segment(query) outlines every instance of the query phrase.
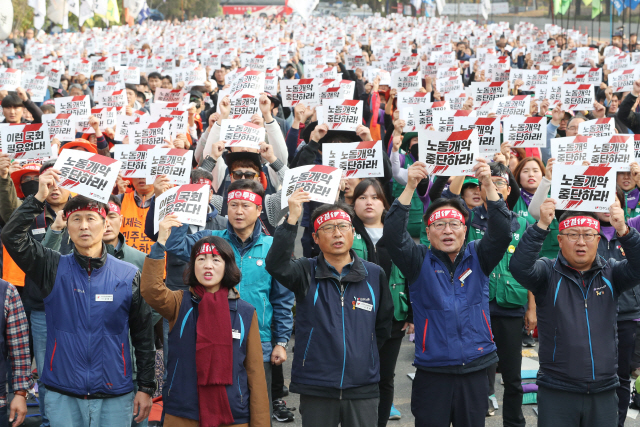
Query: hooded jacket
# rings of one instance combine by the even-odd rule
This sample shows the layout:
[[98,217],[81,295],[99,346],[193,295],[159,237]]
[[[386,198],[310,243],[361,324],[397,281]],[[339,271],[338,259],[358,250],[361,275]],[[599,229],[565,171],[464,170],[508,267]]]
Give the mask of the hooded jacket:
[[571,267],[560,251],[556,259],[538,258],[543,242],[549,232],[535,225],[527,229],[510,262],[510,270],[518,282],[534,294],[537,307],[540,368],[537,383],[543,386],[578,393],[595,393],[616,388],[619,383],[617,373],[617,302],[621,293],[640,283],[640,233],[631,227],[627,235],[617,238],[628,258],[622,261],[597,256],[588,271],[580,272]]

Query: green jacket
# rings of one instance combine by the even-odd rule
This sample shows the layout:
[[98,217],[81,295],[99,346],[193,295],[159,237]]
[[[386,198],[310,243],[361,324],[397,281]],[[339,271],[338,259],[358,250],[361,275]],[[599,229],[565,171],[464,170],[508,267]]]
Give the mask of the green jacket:
[[[424,205],[417,193],[415,190],[411,200],[411,204],[409,214],[408,231],[412,237],[420,237],[421,230],[423,222],[422,218],[424,211]],[[400,196],[406,186],[399,185],[394,179],[392,190],[392,195],[394,199]],[[406,169],[413,164],[413,161],[409,155],[405,153],[404,156],[404,168]]]
[[[497,304],[502,307],[509,308],[516,308],[521,307],[527,303],[528,299],[528,291],[514,279],[509,269],[509,262],[528,225],[526,220],[522,217],[514,216],[511,223],[511,231],[512,239],[507,251],[500,262],[494,269],[489,278],[489,300],[491,301],[495,299]],[[487,219],[476,212],[472,210],[469,225],[467,242],[481,239],[485,232]]]
[[[408,287],[404,276],[397,267],[393,264],[391,268],[391,272],[388,281],[393,301],[394,309],[394,321],[403,321],[407,320],[409,311],[409,302]],[[354,231],[354,239],[352,248],[357,255],[362,259],[369,260],[368,251],[364,238],[358,233]]]

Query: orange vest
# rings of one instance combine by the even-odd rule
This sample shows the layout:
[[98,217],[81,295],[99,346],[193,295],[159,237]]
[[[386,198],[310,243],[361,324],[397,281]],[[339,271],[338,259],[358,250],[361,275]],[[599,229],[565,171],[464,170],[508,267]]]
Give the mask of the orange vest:
[[3,259],[2,276],[4,280],[16,286],[23,287],[25,283],[25,274],[17,265],[12,259],[2,244],[3,255]]
[[149,253],[154,242],[148,238],[144,232],[144,229],[148,208],[139,208],[136,203],[134,196],[134,191],[125,194],[122,201],[121,216],[122,214],[122,224],[120,231],[124,236],[128,245],[149,255]]

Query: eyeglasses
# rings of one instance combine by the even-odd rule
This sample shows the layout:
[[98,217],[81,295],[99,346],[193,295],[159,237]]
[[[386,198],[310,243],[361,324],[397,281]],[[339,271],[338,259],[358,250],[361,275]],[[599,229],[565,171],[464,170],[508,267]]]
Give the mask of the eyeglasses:
[[493,182],[497,189],[498,188],[500,189],[508,186],[508,185],[507,181],[500,179],[502,180],[493,181]]
[[335,229],[337,228],[340,233],[344,235],[346,233],[350,231],[352,227],[352,224],[346,223],[341,223],[336,225],[334,224],[329,224],[319,228],[318,231],[323,233],[326,234],[330,234],[334,233]]
[[453,220],[448,222],[442,221],[436,221],[431,224],[430,227],[435,227],[433,228],[437,231],[443,231],[445,230],[447,225],[449,225],[449,228],[453,231],[457,231],[461,229],[463,225],[461,221],[457,220]]
[[577,233],[559,233],[560,235],[565,236],[566,236],[569,241],[573,242],[577,242],[582,235],[584,242],[592,242],[598,234],[592,233],[581,234]]
[[235,180],[236,179],[254,179],[258,174],[259,173],[253,172],[233,171],[232,174]]
[[578,127],[574,126],[570,126],[572,127],[568,127],[567,130],[573,131],[577,131],[578,129]]

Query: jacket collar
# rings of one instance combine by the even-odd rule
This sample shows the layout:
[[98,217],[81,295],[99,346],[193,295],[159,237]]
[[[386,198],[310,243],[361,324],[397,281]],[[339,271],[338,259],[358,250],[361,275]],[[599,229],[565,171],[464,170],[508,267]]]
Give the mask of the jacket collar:
[[[248,244],[244,249],[247,249],[257,244],[259,238],[262,230],[260,219],[258,219],[254,225],[253,233]],[[242,243],[231,225],[231,224],[228,220],[227,225],[227,231],[230,236],[230,239],[234,245],[236,245],[240,250]]]
[[450,273],[454,272],[459,264],[470,255],[466,250],[467,248],[467,243],[465,242],[458,253],[456,257],[455,262],[452,262],[449,255],[440,250],[436,249],[432,247],[430,251],[432,256],[440,261],[446,266]]
[[[118,242],[115,247],[110,245],[106,245],[107,249],[108,252],[118,259],[123,259],[124,255],[124,248],[126,244],[126,240],[124,235],[121,233],[119,233],[118,238]],[[119,245],[119,249],[117,248]]]
[[566,259],[563,255],[561,251],[559,251],[558,256],[554,265],[554,269],[560,273],[574,280],[576,276],[593,276],[602,270],[606,265],[606,261],[601,256],[597,255],[590,269],[586,271],[580,272],[569,265],[568,261]]
[[95,269],[98,269],[104,266],[106,262],[108,253],[106,245],[102,242],[102,255],[98,258],[93,258],[85,256],[80,254],[75,249],[73,252],[74,257],[80,266],[89,273]]
[[[228,300],[231,302],[235,302],[234,306],[232,308],[233,310],[237,310],[237,302],[240,298],[240,295],[238,290],[235,287],[228,290]],[[188,288],[190,289],[191,298],[194,302],[198,303],[202,300],[201,299],[194,291],[193,287]]]
[[212,220],[219,214],[218,210],[217,210],[213,204],[214,203],[209,203],[209,206],[210,210],[207,214],[206,221],[208,222]]
[[[352,258],[353,263],[349,272],[342,280],[346,282],[358,282],[365,279],[368,273],[363,263],[361,258],[356,255],[352,248],[349,252]],[[316,278],[321,279],[326,279],[335,278],[335,274],[331,270],[324,257],[322,251],[317,258],[317,265],[315,275]]]

